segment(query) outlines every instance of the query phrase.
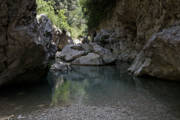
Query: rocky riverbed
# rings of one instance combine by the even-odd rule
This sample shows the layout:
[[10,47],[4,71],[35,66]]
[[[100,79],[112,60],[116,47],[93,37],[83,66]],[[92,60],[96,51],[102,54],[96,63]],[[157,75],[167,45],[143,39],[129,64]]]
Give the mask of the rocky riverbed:
[[49,109],[44,110],[42,111],[38,111],[34,112],[29,115],[21,116],[19,116],[16,118],[13,119],[30,120],[177,120],[179,119],[167,111],[161,109],[166,108],[164,105],[158,105],[156,111],[157,109],[161,110],[157,113],[153,112],[145,113],[148,111],[143,111],[146,110],[148,110],[148,108],[146,108],[143,110],[139,110],[141,111],[141,114],[134,110],[136,110],[135,108],[133,111],[133,108],[124,106],[104,107],[91,106],[77,105],[70,105],[72,106],[62,107],[57,107]]

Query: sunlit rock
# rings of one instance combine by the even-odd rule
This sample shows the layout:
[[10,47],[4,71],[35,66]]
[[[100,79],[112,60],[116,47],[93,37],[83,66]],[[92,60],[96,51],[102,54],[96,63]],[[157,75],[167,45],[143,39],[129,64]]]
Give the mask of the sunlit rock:
[[173,27],[163,30],[163,31],[153,35],[151,39],[147,42],[143,49],[137,56],[133,64],[129,69],[132,72],[136,75],[139,76],[147,75],[160,78],[172,80],[180,80],[180,52],[179,54],[180,48],[180,28],[178,25],[177,27]]
[[77,58],[87,54],[86,51],[78,50],[79,47],[76,45],[71,44],[66,46],[65,46],[63,50],[55,56],[57,57],[55,58],[60,58],[66,62],[70,62],[76,59]]
[[81,65],[103,65],[104,64],[102,58],[101,59],[100,55],[93,53],[89,53],[88,55],[80,57],[76,59],[72,62],[72,64]]

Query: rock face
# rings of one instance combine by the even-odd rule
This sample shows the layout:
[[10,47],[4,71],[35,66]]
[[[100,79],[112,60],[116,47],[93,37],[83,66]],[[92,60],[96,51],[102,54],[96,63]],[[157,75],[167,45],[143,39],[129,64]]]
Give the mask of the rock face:
[[133,64],[129,69],[132,72],[136,75],[139,76],[145,75],[149,75],[160,78],[174,80],[179,80],[180,78],[180,51],[180,26],[176,27],[172,27],[168,29],[166,29],[159,33],[153,35],[151,39],[147,42],[143,49],[137,56]]
[[32,81],[37,81],[42,78],[46,71],[48,59],[49,59],[49,52],[51,51],[50,47],[51,43],[50,41],[46,41],[40,32],[40,29],[37,22],[36,17],[36,1],[34,0],[26,1],[28,0],[0,0],[0,55],[0,85],[6,82],[20,81],[22,80],[26,82],[29,80]]
[[113,13],[108,13],[112,16],[111,19],[106,20],[102,21],[100,25],[97,29],[97,35],[95,39],[95,40],[104,45],[105,48],[113,49],[111,50],[118,55],[118,59],[124,61],[128,61],[132,62],[136,56],[153,34],[161,31],[165,28],[171,27],[171,26],[175,25],[179,25],[180,17],[180,9],[178,6],[180,5],[180,1],[178,0],[171,0],[173,1],[165,0],[152,0],[154,1],[146,0],[117,0],[116,6],[114,9]]
[[59,50],[62,50],[66,45],[74,43],[73,42],[73,41],[71,37],[68,33],[68,32],[64,30],[60,30],[60,29],[54,26],[53,27],[53,31],[52,35],[53,39],[52,37],[53,40],[56,44]]
[[[176,57],[179,55],[178,50],[178,36],[176,32],[178,33],[178,26],[180,26],[180,7],[178,7],[180,4],[180,0],[152,0],[154,1],[148,0],[117,0],[116,6],[111,14],[111,19],[105,20],[100,24],[96,31],[98,35],[94,39],[94,41],[105,48],[111,49],[113,53],[117,55],[118,60],[133,63],[130,70],[137,75],[148,75],[161,78],[168,79],[180,79],[179,73],[180,75],[178,60],[180,58]],[[153,46],[158,46],[161,48],[155,47]]]
[[117,59],[123,61],[133,61],[137,53],[137,50],[136,49],[132,49],[134,48],[134,44],[131,42],[132,36],[128,36],[131,38],[127,38],[126,33],[127,35],[127,32],[122,30],[123,31],[117,31],[119,32],[112,30],[108,30],[102,29],[102,30],[98,32],[96,37],[94,38],[94,42],[95,42],[99,45],[105,48],[111,50],[117,57],[118,55]]
[[49,48],[48,53],[48,58],[55,58],[55,55],[57,51],[57,47],[55,43],[53,41],[53,25],[49,18],[47,16],[43,14],[37,16],[37,20],[39,28],[39,31],[42,41],[41,41],[44,47],[45,46],[48,50]]
[[116,59],[115,55],[113,55],[111,51],[108,49],[106,49],[94,43],[90,43],[90,44],[92,47],[92,51],[97,54],[101,56],[103,60],[104,63],[111,63],[115,61]]

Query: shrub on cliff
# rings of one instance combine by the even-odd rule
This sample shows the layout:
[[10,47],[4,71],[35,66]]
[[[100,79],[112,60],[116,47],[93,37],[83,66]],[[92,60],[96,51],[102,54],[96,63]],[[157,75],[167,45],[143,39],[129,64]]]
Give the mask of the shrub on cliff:
[[68,30],[69,32],[70,28],[70,27],[68,23],[67,22],[67,17],[65,15],[65,10],[61,10],[57,11],[58,13],[59,14],[55,14],[55,11],[53,5],[54,7],[55,2],[52,0],[48,1],[40,0],[36,0],[37,4],[37,10],[38,14],[42,14],[42,13],[47,15],[52,22],[53,24],[62,29]]
[[87,27],[86,26],[86,22],[83,15],[82,8],[81,4],[80,4],[79,0],[36,0],[37,2],[37,8],[38,14],[39,14],[43,13],[47,15],[51,20],[58,28],[67,30],[67,31],[71,32],[71,34],[73,38],[77,38],[79,36],[83,36],[84,32],[85,31]]

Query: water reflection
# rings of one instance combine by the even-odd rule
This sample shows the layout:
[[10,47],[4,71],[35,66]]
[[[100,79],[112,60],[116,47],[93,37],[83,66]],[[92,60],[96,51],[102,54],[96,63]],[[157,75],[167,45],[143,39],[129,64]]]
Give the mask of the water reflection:
[[148,120],[156,120],[156,118],[159,120],[157,116],[162,116],[162,118],[174,118],[173,120],[180,120],[180,82],[164,81],[157,80],[154,78],[145,78],[141,79],[131,76],[125,71],[127,68],[126,64],[119,67],[112,66],[96,67],[87,67],[73,66],[72,72],[67,73],[53,72],[49,72],[48,77],[47,75],[48,82],[40,85],[35,85],[32,87],[27,88],[25,87],[7,87],[4,89],[0,89],[0,118],[7,115],[29,113],[33,111],[38,110],[44,108],[48,108],[52,106],[56,106],[60,107],[63,105],[77,104],[81,104],[91,106],[97,106],[102,107],[106,106],[122,108],[132,114],[137,118],[141,118],[143,116],[148,116]]
[[68,74],[63,74],[65,75],[58,73],[60,74],[54,73],[50,73],[49,75],[51,79],[49,81],[52,86],[53,84],[52,91],[52,101],[51,105],[66,105],[68,104],[77,101],[75,102],[80,103],[81,99],[85,97],[86,95],[86,90],[85,90],[89,85],[88,80],[76,81],[75,81],[66,77],[70,75]]
[[147,114],[150,110],[155,110],[157,114],[160,114],[161,112],[170,111],[174,114],[180,118],[178,115],[180,114],[180,84],[169,81],[160,81],[153,78],[149,80],[147,78],[143,79],[136,78],[129,75],[125,70],[127,66],[115,67],[108,66],[104,67],[84,67],[74,66],[73,71],[65,74],[57,73],[52,73],[48,76],[51,77],[51,84],[54,84],[53,91],[52,104],[57,105],[66,103],[67,104],[80,104],[100,106],[111,106],[130,107],[132,110],[145,112],[146,110]]

